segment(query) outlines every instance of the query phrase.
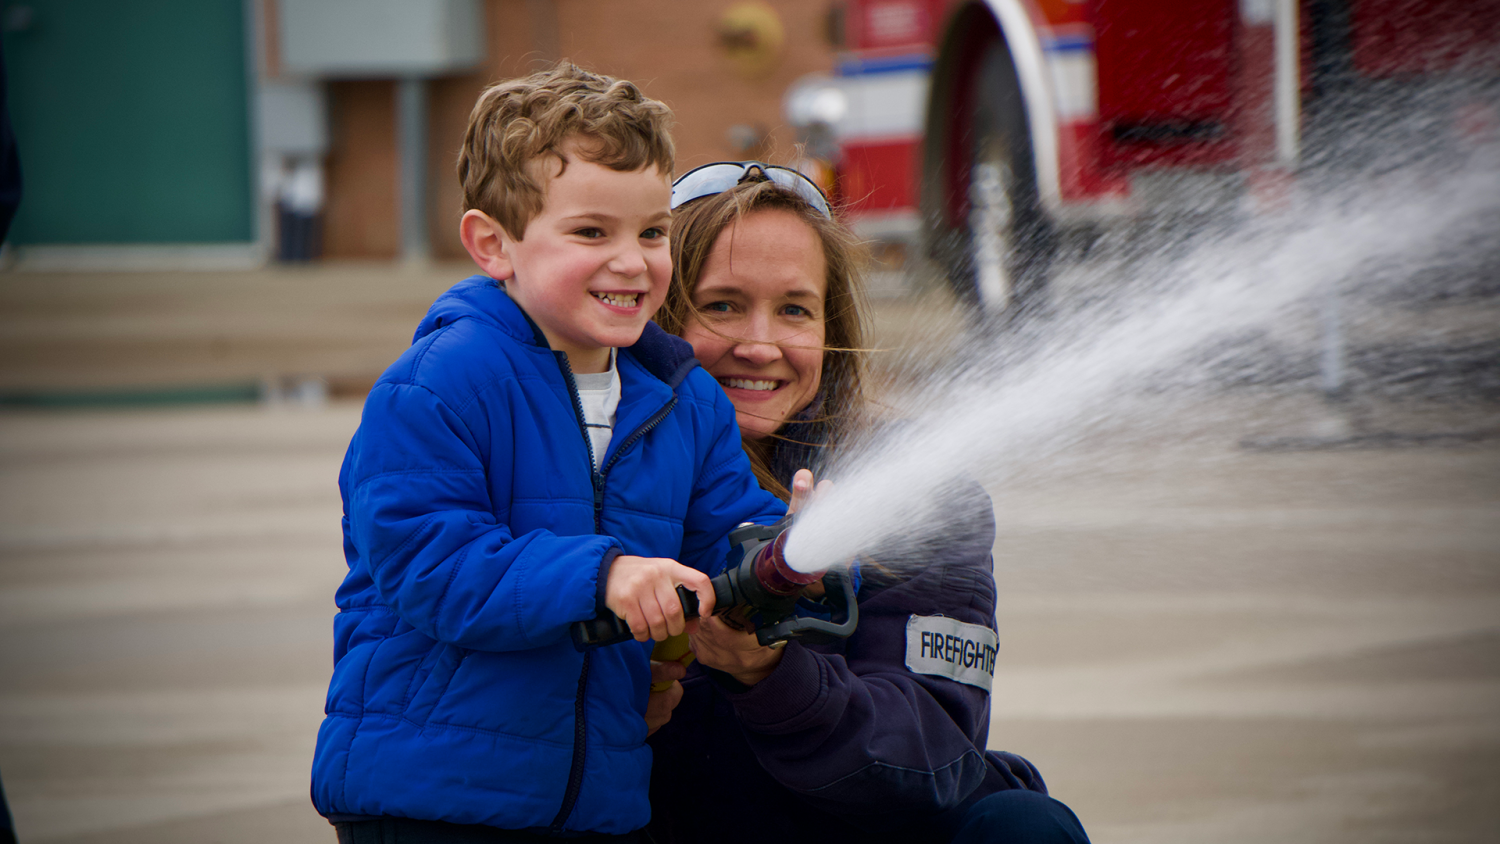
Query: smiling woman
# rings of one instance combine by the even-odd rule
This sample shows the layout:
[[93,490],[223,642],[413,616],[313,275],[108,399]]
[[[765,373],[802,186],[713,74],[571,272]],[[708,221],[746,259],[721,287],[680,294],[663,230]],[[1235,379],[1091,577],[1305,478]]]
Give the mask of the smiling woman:
[[683,331],[703,366],[717,379],[736,406],[741,435],[757,440],[774,433],[791,414],[810,404],[820,385],[826,322],[824,317],[827,283],[823,250],[814,233],[793,214],[784,210],[767,210],[753,213],[727,227],[715,241],[692,297],[695,318]]
[[[732,190],[690,200],[676,209],[672,227],[673,287],[656,319],[663,328],[690,341],[701,364],[719,381],[734,404],[745,447],[763,487],[787,498],[786,477],[813,462],[824,444],[841,440],[857,424],[863,403],[865,305],[858,281],[863,257],[857,240],[820,208],[776,181],[750,179]],[[702,168],[678,181],[690,181]]]
[[[718,844],[772,840],[787,844],[840,841],[1041,844],[1078,844],[1088,839],[1069,808],[1049,796],[1036,768],[1019,756],[987,750],[990,688],[996,661],[979,658],[998,647],[991,551],[995,531],[989,499],[972,484],[954,497],[954,506],[972,507],[947,542],[921,567],[895,573],[864,559],[850,566],[861,618],[853,636],[823,645],[795,641],[769,648],[713,617],[702,619],[690,640],[697,664],[655,663],[646,717],[652,736],[651,836],[662,844],[702,840],[709,828]],[[857,436],[863,424],[863,304],[859,284],[860,249],[812,183],[791,170],[752,162],[722,162],[688,172],[673,185],[673,278],[657,322],[688,340],[700,364],[717,379],[734,406],[744,446],[762,486],[798,506],[811,483],[803,469]],[[821,593],[820,583],[807,587],[808,598]]]

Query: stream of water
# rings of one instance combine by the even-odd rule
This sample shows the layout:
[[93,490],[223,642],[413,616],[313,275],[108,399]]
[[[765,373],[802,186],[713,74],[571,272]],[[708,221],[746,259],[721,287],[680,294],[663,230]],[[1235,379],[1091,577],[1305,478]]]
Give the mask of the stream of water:
[[1204,236],[1197,245],[1122,267],[1118,286],[1129,293],[1055,317],[1034,335],[986,340],[977,332],[951,364],[897,401],[897,425],[836,457],[819,475],[835,484],[802,512],[789,537],[785,555],[792,567],[814,572],[868,553],[887,564],[918,563],[962,526],[953,523],[964,510],[952,498],[966,478],[993,489],[1021,473],[1059,457],[1091,429],[1111,419],[1163,384],[1186,386],[1211,382],[1225,342],[1318,307],[1318,297],[1340,286],[1357,286],[1370,273],[1420,267],[1456,235],[1480,236],[1500,218],[1500,169],[1490,156],[1439,172],[1402,171],[1293,197],[1286,208]]

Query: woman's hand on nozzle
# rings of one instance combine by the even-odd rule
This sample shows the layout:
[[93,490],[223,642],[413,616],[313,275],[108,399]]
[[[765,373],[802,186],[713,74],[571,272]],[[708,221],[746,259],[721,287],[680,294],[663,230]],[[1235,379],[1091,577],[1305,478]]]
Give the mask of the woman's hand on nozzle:
[[805,507],[818,497],[824,494],[834,486],[828,479],[815,484],[813,472],[805,468],[797,471],[792,479],[791,496],[787,511],[790,515]]
[[679,681],[686,675],[686,667],[679,662],[660,662],[652,661],[651,666],[651,678],[653,686],[663,683],[671,683],[668,687],[661,691],[653,690],[649,692],[645,719],[648,729],[648,736],[670,721],[672,712],[680,702],[683,694],[683,688]]
[[725,672],[746,686],[754,686],[773,672],[781,660],[783,642],[773,647],[761,646],[754,631],[736,631],[718,617],[706,617],[699,629],[691,638],[692,647],[698,662],[708,667]]
[[696,620],[686,619],[676,589],[680,583],[698,596],[700,616],[706,616],[713,611],[714,589],[707,575],[670,559],[620,555],[611,563],[605,590],[605,606],[626,622],[637,641],[663,640],[673,635],[697,630]]
[[[828,493],[834,486],[832,481],[824,480],[815,484],[812,471],[805,468],[797,471],[794,475],[792,483],[791,496],[787,511],[789,515],[795,513],[820,497]],[[809,598],[818,599],[824,595],[825,589],[821,579],[802,590]]]

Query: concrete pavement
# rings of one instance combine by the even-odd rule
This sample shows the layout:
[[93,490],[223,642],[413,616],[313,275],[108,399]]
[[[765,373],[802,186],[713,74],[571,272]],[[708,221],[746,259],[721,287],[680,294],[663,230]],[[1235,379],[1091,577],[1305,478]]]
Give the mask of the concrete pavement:
[[[1100,842],[1482,840],[1500,819],[1493,797],[1500,782],[1500,455],[1496,446],[1294,454],[1244,452],[1231,440],[1190,448],[1113,450],[1093,463],[1104,471],[1059,471],[1024,487],[996,490],[1002,642],[990,743],[1032,758]],[[0,415],[0,766],[24,842],[330,841],[331,833],[306,800],[307,772],[329,668],[331,596],[342,574],[334,477],[359,406],[338,401],[316,410],[253,407]]]
[[[1314,430],[1330,410],[1308,395],[1240,389],[1209,398],[1192,432],[1096,440],[1024,480],[995,490],[1001,642],[990,744],[1029,756],[1099,842],[1479,842],[1500,826],[1500,444],[1490,440],[1425,447],[1292,451],[1242,449],[1245,440]],[[0,277],[0,388],[90,390],[319,376],[335,389],[327,402],[62,411],[0,410],[0,769],[23,842],[331,842],[333,832],[309,807],[307,773],[330,666],[332,594],[342,574],[336,470],[359,413],[353,394],[405,346],[421,309],[463,269],[334,268],[207,276]],[[881,302],[881,346],[941,345],[953,317],[940,296]],[[1389,402],[1366,405],[1366,423],[1411,429],[1471,428],[1495,417],[1493,406]]]

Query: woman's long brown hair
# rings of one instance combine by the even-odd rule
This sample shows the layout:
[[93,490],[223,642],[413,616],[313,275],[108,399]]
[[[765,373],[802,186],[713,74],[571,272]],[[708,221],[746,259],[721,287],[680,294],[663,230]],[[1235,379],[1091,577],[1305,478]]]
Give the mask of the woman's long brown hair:
[[[864,246],[846,227],[824,216],[792,192],[768,180],[745,182],[723,192],[691,201],[674,211],[671,232],[673,275],[666,300],[654,319],[666,331],[681,336],[691,321],[699,317],[692,298],[711,250],[722,232],[740,218],[759,211],[782,210],[794,214],[813,230],[822,245],[826,264],[825,333],[820,385],[821,405],[810,420],[820,430],[819,442],[808,444],[820,449],[839,445],[855,434],[864,412],[865,344],[868,311],[863,288],[863,272],[868,259]],[[774,435],[758,440],[742,440],[760,485],[787,501],[791,497],[784,480],[775,476],[771,462],[777,445],[792,441],[785,434],[785,420]]]

